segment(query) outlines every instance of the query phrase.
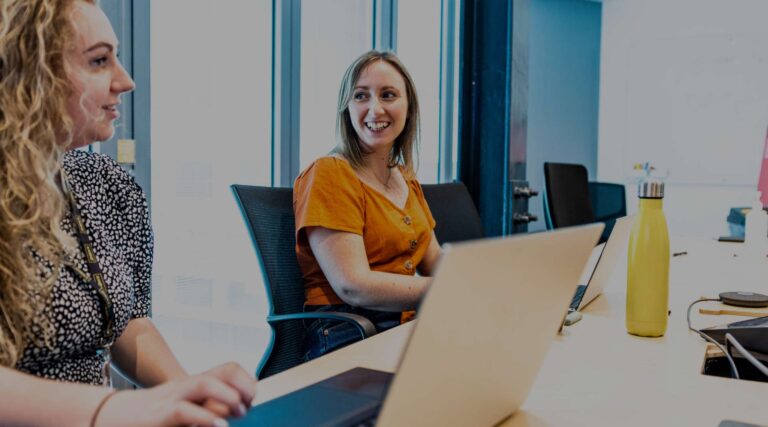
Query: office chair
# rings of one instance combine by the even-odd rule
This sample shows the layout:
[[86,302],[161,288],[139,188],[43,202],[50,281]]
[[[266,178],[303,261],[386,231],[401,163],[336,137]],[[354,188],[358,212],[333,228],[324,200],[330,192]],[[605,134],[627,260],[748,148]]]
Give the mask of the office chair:
[[422,185],[423,192],[432,214],[436,222],[435,233],[439,244],[483,238],[483,233],[482,221],[471,197],[465,185],[460,182],[438,184],[428,184]]
[[580,225],[599,221],[605,223],[606,227],[601,237],[600,242],[606,241],[615,223],[615,219],[626,215],[626,205],[623,185],[607,183],[589,182],[587,170],[584,165],[546,162],[544,166],[545,184],[544,211],[548,229]]
[[614,226],[617,219],[626,216],[626,207],[625,186],[621,184],[598,182],[589,182],[589,195],[596,223],[597,221],[605,223],[605,228],[602,236],[606,237],[609,236]]
[[263,273],[263,279],[269,304],[269,313],[266,319],[270,326],[272,332],[270,341],[257,369],[256,375],[257,379],[263,379],[303,363],[305,351],[304,341],[306,332],[304,324],[304,319],[331,319],[354,324],[359,330],[361,339],[377,334],[374,325],[365,317],[349,313],[327,312],[302,312],[305,298],[302,274],[295,254],[295,224],[291,188],[280,188],[239,185],[235,184],[231,186],[249,232]]
[[589,197],[588,174],[584,165],[546,162],[544,166],[545,186],[545,209],[548,228],[558,228],[585,224],[594,222],[595,217]]

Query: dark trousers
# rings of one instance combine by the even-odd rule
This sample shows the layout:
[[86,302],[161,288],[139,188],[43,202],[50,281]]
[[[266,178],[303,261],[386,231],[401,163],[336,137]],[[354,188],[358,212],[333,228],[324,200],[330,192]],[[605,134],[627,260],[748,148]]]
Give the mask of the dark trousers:
[[[306,351],[304,359],[308,361],[362,339],[359,329],[352,323],[328,319],[317,319],[312,322],[307,329],[305,341]],[[355,307],[345,304],[339,305],[305,306],[304,312],[316,312],[331,311],[358,314],[372,321],[378,333],[399,325],[401,317],[401,312],[384,312]]]

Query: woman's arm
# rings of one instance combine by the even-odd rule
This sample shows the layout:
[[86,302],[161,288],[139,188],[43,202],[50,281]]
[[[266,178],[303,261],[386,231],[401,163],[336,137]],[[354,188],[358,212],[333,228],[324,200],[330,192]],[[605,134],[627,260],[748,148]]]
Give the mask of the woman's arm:
[[112,353],[114,361],[121,370],[131,378],[137,381],[144,386],[149,387],[163,383],[167,381],[184,378],[188,376],[157,329],[149,318],[135,318],[130,320],[126,328],[118,340],[114,344]]
[[[199,405],[202,401],[212,400],[225,404],[229,415],[242,416],[255,396],[255,380],[240,367],[234,364],[226,364],[204,373],[149,389],[119,392],[105,401],[112,390],[102,387],[47,380],[0,366],[0,418],[3,426],[24,426],[55,427],[62,426],[85,427],[89,426],[136,427],[155,427],[185,425],[214,426],[227,425],[221,417]],[[94,424],[92,421],[97,408],[104,401]]]
[[433,276],[434,274],[437,263],[441,255],[441,249],[435,235],[434,231],[431,232],[431,239],[428,248],[418,268],[419,273],[423,276]]
[[403,311],[415,309],[429,286],[432,278],[372,271],[369,266],[362,237],[357,234],[331,230],[321,227],[309,227],[305,229],[312,251],[331,286],[342,300],[353,306],[384,311]]
[[91,418],[101,400],[109,393],[108,389],[90,386],[45,380],[4,367],[0,367],[0,418],[3,426],[30,425],[43,427],[52,426],[88,426]]

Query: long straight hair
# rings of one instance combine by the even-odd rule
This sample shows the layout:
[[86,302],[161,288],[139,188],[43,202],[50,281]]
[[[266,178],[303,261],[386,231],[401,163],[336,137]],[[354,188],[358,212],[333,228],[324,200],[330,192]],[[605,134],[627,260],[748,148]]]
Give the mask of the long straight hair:
[[383,52],[372,50],[358,57],[348,68],[343,76],[339,92],[336,125],[336,130],[339,142],[333,152],[341,155],[348,160],[354,169],[359,169],[363,167],[366,153],[354,128],[351,120],[348,107],[353,95],[355,87],[362,73],[372,64],[379,61],[385,62],[393,66],[404,79],[408,104],[406,120],[403,130],[397,137],[390,153],[389,160],[389,167],[401,166],[404,174],[408,179],[416,176],[420,134],[420,118],[418,98],[414,82],[404,65],[392,52]]

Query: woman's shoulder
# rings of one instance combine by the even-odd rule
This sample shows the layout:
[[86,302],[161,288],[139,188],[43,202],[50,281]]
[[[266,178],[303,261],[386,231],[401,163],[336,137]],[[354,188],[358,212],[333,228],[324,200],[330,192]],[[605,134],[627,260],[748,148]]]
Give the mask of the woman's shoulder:
[[415,173],[414,172],[410,172],[403,166],[399,164],[398,169],[401,175],[407,184],[411,187],[416,187],[421,188],[421,185]]
[[335,180],[352,178],[356,176],[351,166],[346,160],[339,156],[335,155],[328,155],[317,159],[309,165],[301,172],[297,178],[297,182],[310,178],[314,181],[319,178]]
[[82,175],[86,174],[91,175],[102,175],[117,171],[122,169],[115,161],[108,156],[103,154],[81,150],[70,150],[63,154],[63,165],[66,171],[70,173]]
[[63,157],[62,167],[76,188],[84,189],[99,186],[109,192],[115,192],[125,196],[133,196],[141,199],[145,198],[143,191],[133,178],[120,165],[107,155],[79,150],[73,150],[65,153]]
[[424,195],[422,186],[415,174],[409,176],[407,172],[400,166],[400,172],[408,186],[412,191],[418,198],[424,199]]
[[349,163],[342,158],[331,155],[319,158],[307,167],[295,180],[293,190],[295,202],[312,198],[325,198],[330,199],[351,198],[357,200],[363,200],[365,193],[365,189]]

